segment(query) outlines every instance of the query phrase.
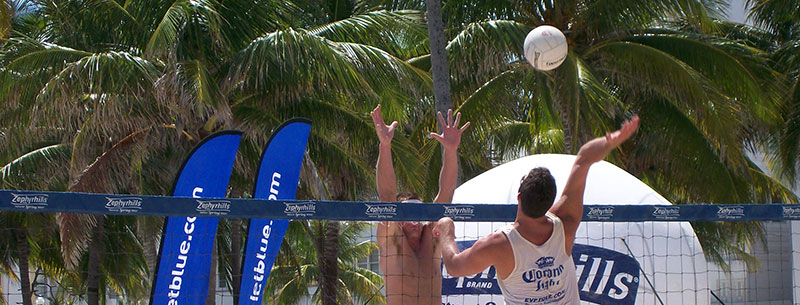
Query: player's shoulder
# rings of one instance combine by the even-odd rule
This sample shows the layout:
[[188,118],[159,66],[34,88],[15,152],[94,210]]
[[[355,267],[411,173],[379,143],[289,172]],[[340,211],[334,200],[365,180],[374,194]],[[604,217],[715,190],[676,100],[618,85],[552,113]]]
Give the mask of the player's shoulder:
[[480,244],[477,246],[480,246],[494,249],[495,248],[501,248],[508,244],[508,239],[504,232],[498,230],[476,241],[476,244]]

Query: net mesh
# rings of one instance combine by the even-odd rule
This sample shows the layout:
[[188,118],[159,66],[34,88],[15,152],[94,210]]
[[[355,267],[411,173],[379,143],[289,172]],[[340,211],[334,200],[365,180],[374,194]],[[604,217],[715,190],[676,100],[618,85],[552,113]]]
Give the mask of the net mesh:
[[[761,216],[758,221],[746,221],[747,217],[729,221],[687,222],[693,218],[708,220],[700,214],[673,219],[642,221],[640,215],[615,214],[608,219],[597,218],[598,211],[587,205],[583,224],[578,229],[572,255],[581,298],[587,304],[795,304],[800,287],[800,222],[785,220],[787,206],[777,206],[783,216]],[[323,287],[333,273],[336,304],[421,304],[426,302],[448,304],[504,304],[494,268],[466,277],[451,277],[433,253],[424,250],[431,247],[430,223],[414,221],[421,218],[435,219],[445,214],[395,217],[395,221],[333,220],[319,216],[323,203],[317,202],[317,219],[292,219],[264,291],[264,304],[316,304],[324,300]],[[105,304],[147,304],[150,300],[165,216],[122,216],[117,212],[104,214],[58,213],[47,208],[18,210],[0,209],[0,253],[3,257],[0,284],[4,304],[23,304],[22,282],[30,282],[32,300],[41,297],[45,304],[82,304],[87,302],[92,259],[99,259],[99,295]],[[224,215],[219,220],[211,266],[212,272],[205,304],[233,304],[241,273],[248,219]],[[476,218],[456,220],[456,240],[460,249],[466,249],[479,239],[504,226],[509,222],[481,221],[476,211]],[[102,235],[100,248],[91,240]],[[164,215],[177,215],[164,205]],[[718,212],[727,206],[709,206]],[[96,257],[91,254],[93,248],[101,250]],[[354,203],[368,206],[378,203]],[[512,221],[513,214],[504,216]],[[639,212],[653,214],[651,210]]]

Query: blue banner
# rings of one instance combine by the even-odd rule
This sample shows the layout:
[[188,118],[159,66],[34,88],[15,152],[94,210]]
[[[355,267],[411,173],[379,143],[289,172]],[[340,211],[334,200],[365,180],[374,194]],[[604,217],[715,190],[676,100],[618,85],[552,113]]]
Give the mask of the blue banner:
[[[218,220],[218,217],[169,217],[166,222],[151,297],[151,305],[205,305],[209,287],[210,265]],[[231,201],[223,199],[198,199],[202,198],[221,198],[225,196],[229,180],[241,137],[241,133],[236,131],[224,131],[210,135],[195,147],[179,172],[173,187],[173,196],[193,198],[192,206],[200,215],[219,216],[227,214],[230,210]],[[128,205],[122,203],[114,205]]]
[[[312,122],[306,119],[293,119],[283,123],[273,134],[266,146],[261,161],[254,189],[254,197],[260,199],[276,200],[283,199],[294,199],[299,181],[301,167]],[[288,226],[289,220],[285,219],[275,219],[253,218],[250,222],[248,235],[242,269],[242,277],[239,294],[239,305],[260,305],[264,287]],[[290,204],[286,202],[284,210],[286,216],[297,216],[315,212],[315,204],[311,203]]]

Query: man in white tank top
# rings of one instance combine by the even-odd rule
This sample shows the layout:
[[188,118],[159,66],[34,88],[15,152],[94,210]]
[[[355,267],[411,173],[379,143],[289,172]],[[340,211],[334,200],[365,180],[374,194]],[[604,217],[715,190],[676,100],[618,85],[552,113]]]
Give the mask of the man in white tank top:
[[580,304],[575,267],[571,255],[576,232],[583,214],[583,198],[588,170],[593,163],[600,161],[613,149],[632,136],[638,127],[639,119],[636,115],[632,120],[624,122],[621,129],[584,144],[578,153],[560,198],[554,203],[556,191],[555,181],[547,168],[533,168],[522,180],[519,188],[517,217],[514,223],[476,241],[473,246],[459,253],[455,240],[453,220],[447,217],[439,219],[433,233],[441,244],[442,259],[449,275],[459,277],[477,274],[490,266],[494,266],[505,301],[509,305]]

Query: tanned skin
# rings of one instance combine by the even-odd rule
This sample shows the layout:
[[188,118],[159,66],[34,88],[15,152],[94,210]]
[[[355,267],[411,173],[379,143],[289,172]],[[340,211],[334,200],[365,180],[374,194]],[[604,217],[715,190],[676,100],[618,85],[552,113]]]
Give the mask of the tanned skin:
[[[379,263],[384,276],[387,304],[391,305],[414,304],[441,305],[441,253],[439,245],[433,239],[433,224],[425,224],[418,222],[380,222],[377,229],[377,242],[380,249]],[[439,179],[439,191],[434,202],[439,203],[451,203],[456,184],[458,172],[457,157],[457,150],[463,131],[470,125],[469,121],[459,128],[460,113],[456,114],[454,120],[452,110],[449,110],[446,121],[441,113],[437,113],[442,132],[441,134],[431,133],[431,137],[439,141],[443,148],[443,163]],[[387,126],[382,116],[381,107],[379,104],[371,113],[380,145],[376,173],[376,181],[379,198],[382,202],[397,202],[396,180],[392,162],[391,144],[397,124],[396,120]]]
[[[603,160],[608,153],[632,136],[638,127],[639,119],[637,115],[631,120],[624,122],[621,129],[590,141],[582,146],[575,160],[561,196],[549,210],[563,221],[565,237],[565,251],[569,256],[572,252],[576,231],[581,221],[583,213],[583,199],[587,176],[590,167],[593,163]],[[505,280],[513,270],[515,266],[513,253],[509,240],[503,232],[495,232],[476,241],[473,246],[459,253],[455,240],[453,220],[445,216],[437,222],[434,230],[434,234],[441,244],[442,258],[448,273],[455,277],[468,276],[481,272],[490,266],[494,266],[499,278]],[[513,225],[523,238],[537,245],[542,245],[549,239],[553,231],[553,221],[546,216],[535,218],[527,217],[518,206],[517,217]]]

